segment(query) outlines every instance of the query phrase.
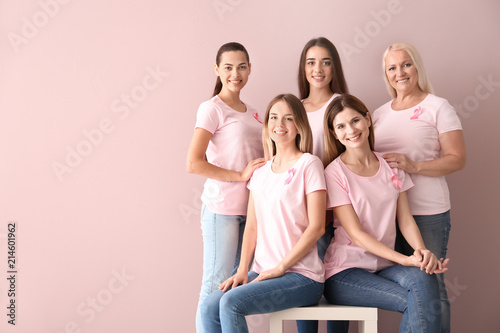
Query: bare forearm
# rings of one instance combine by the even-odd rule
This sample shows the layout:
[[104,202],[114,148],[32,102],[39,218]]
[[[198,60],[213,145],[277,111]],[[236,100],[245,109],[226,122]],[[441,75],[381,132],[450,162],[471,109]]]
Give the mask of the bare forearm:
[[402,265],[408,257],[399,253],[388,247],[376,239],[372,236],[363,231],[359,231],[356,237],[352,237],[353,242],[358,246],[378,256],[397,263]]
[[287,270],[294,265],[304,257],[311,249],[318,240],[324,233],[324,226],[318,225],[320,226],[310,226],[306,229],[301,237],[295,245],[287,254],[280,263],[280,264],[285,272]]
[[187,170],[189,173],[193,173],[199,175],[212,179],[222,181],[243,181],[242,177],[241,172],[232,170],[225,169],[214,165],[204,160],[197,160],[195,161],[188,161]]
[[244,237],[242,245],[242,249],[238,271],[248,271],[250,264],[255,252],[256,240],[256,233],[255,235],[251,234],[253,235],[247,235],[247,237]]
[[400,220],[399,227],[401,232],[403,236],[410,246],[415,250],[419,250],[424,249],[426,248],[423,240],[421,236],[420,231],[415,223],[401,223],[401,221]]
[[465,158],[450,155],[448,156],[444,156],[435,160],[414,162],[416,170],[413,173],[425,176],[434,177],[439,177],[447,175],[460,170],[465,167]]

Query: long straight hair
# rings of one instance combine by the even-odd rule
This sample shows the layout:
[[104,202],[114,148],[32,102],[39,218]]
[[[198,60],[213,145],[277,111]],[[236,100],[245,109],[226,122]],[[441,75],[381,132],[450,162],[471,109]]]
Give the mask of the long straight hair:
[[[226,52],[236,51],[240,51],[244,52],[248,64],[249,62],[250,64],[249,55],[245,47],[241,44],[237,42],[230,42],[221,46],[218,51],[216,57],[216,65],[219,66],[222,60],[222,55]],[[220,93],[222,89],[222,83],[219,76],[217,76],[216,82],[213,93],[213,97]]]
[[368,139],[371,151],[374,151],[374,136],[373,125],[369,111],[362,101],[354,96],[347,94],[342,94],[333,100],[326,109],[324,119],[324,154],[323,163],[325,167],[327,166],[336,158],[346,150],[345,146],[334,136],[334,120],[336,116],[346,108],[350,108],[360,113],[363,117],[367,117],[370,121],[369,135]]
[[310,86],[305,73],[305,65],[307,52],[311,47],[316,46],[322,47],[327,50],[332,61],[332,80],[330,83],[330,90],[334,93],[343,94],[348,93],[348,89],[343,72],[343,71],[339,54],[334,44],[324,37],[318,37],[307,42],[302,51],[300,58],[298,74],[298,83],[300,99],[304,99],[308,97],[310,92]]
[[266,111],[262,135],[262,140],[266,159],[269,159],[275,155],[276,155],[276,145],[269,135],[269,121],[271,108],[277,103],[281,101],[285,102],[289,108],[291,110],[294,122],[298,132],[295,142],[298,150],[304,153],[312,153],[313,143],[312,133],[304,106],[298,98],[291,94],[280,94],[273,99],[269,104]]

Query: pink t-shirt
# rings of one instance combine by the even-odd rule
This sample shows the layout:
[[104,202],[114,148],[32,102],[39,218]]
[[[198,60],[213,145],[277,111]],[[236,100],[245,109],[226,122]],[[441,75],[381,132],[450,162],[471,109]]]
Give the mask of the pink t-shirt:
[[313,154],[319,157],[322,162],[324,151],[324,116],[328,105],[332,102],[335,97],[339,96],[339,94],[334,94],[320,109],[311,112],[307,112],[308,120],[311,128],[313,139]]
[[[391,152],[403,153],[415,161],[428,161],[441,157],[441,147],[439,141],[439,134],[455,130],[462,130],[460,121],[453,107],[444,99],[429,93],[421,103],[409,109],[398,111],[391,109],[392,100],[374,111],[372,118],[374,126],[375,142],[375,150],[383,154]],[[431,177],[414,174],[410,175],[415,186],[408,191],[408,198],[412,215],[429,215],[442,213],[450,210],[450,201],[449,192],[445,177]]]
[[[203,103],[199,107],[197,115],[196,128],[201,128],[213,133],[206,152],[207,162],[222,168],[241,172],[251,160],[264,156],[262,142],[262,123],[255,117],[256,111],[248,105],[245,113],[239,112],[226,105],[217,95]],[[210,211],[217,214],[232,215],[246,215],[249,191],[246,187],[247,182],[230,182],[207,179],[202,196],[202,202],[206,204]]]
[[[304,153],[291,169],[283,173],[274,173],[271,168],[272,159],[263,166],[255,171],[248,185],[254,200],[257,223],[257,241],[253,269],[257,273],[276,267],[297,242],[300,238],[309,224],[306,201],[306,195],[315,191],[326,189],[323,166],[319,158],[308,153]],[[299,261],[287,271],[299,273],[318,282],[324,282],[324,271],[323,264],[318,256],[316,243],[308,253]]]
[[[361,225],[366,232],[385,245],[393,249],[396,236],[396,211],[399,194],[409,189],[413,185],[412,181],[404,171],[396,168],[392,169],[379,153],[375,153],[380,163],[379,171],[373,177],[365,177],[355,174],[344,164],[339,155],[325,170],[325,176],[327,187],[327,208],[331,208],[351,204],[358,217]],[[394,265],[392,261],[380,257],[354,244],[336,216],[334,216],[335,236],[325,254],[325,275],[326,279],[337,273],[349,268],[362,268],[372,273]]]

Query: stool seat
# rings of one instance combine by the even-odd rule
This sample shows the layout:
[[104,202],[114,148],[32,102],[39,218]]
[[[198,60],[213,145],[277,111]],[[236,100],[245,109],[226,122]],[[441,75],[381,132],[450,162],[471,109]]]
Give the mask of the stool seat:
[[367,307],[345,306],[329,304],[323,297],[317,305],[302,307],[297,307],[275,312],[270,314],[270,333],[283,333],[283,320],[335,320],[358,321],[358,333],[377,333],[378,308]]

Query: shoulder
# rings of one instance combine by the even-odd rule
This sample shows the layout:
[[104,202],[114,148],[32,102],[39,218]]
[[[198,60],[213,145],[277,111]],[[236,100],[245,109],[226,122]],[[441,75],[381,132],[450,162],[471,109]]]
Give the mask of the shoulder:
[[334,100],[338,97],[342,95],[338,93],[334,93],[327,103],[326,103],[324,107],[325,109],[326,111],[326,109],[333,101]]
[[306,167],[310,167],[312,166],[317,168],[320,167],[322,171],[324,169],[323,166],[323,165],[320,159],[316,156],[309,153],[304,153],[302,157],[301,156],[302,164]]
[[254,171],[253,176],[257,175],[261,175],[266,173],[267,172],[271,171],[271,167],[272,159],[270,159],[263,165],[258,168]]
[[372,117],[375,121],[375,118],[380,116],[383,113],[391,110],[391,105],[393,100],[391,100],[374,110],[372,114]]
[[392,183],[396,190],[405,191],[413,185],[410,176],[403,170],[395,167],[391,167],[385,160],[380,153],[374,152],[378,158],[381,165],[381,177],[387,181],[392,182]]
[[424,102],[433,103],[433,104],[437,104],[439,105],[444,103],[448,101],[444,98],[437,96],[433,94],[429,93],[426,99],[424,99]]
[[373,152],[379,161],[381,171],[390,173],[391,174],[395,172],[397,170],[402,170],[400,169],[391,167],[388,163],[383,157],[383,154],[376,151],[373,151]]
[[299,162],[297,163],[295,168],[298,173],[303,174],[306,179],[310,179],[320,177],[318,178],[324,179],[324,168],[322,163],[320,159],[316,156],[309,153],[304,153],[301,157]]
[[343,174],[343,169],[342,171],[340,156],[339,156],[329,164],[325,169],[325,176],[333,177],[337,177]]
[[448,129],[461,129],[460,120],[456,111],[454,107],[444,98],[439,97],[432,94],[429,94],[427,98],[422,102],[422,107],[428,110],[433,116],[439,124],[441,130]]
[[390,173],[391,174],[400,169],[391,167],[388,163],[383,157],[383,154],[376,151],[373,151],[379,161],[380,164],[380,168],[382,172]]
[[433,94],[428,94],[428,95],[421,104],[424,106],[426,106],[434,109],[437,110],[442,107],[442,106],[447,104],[449,105],[448,101],[445,98],[439,97]]
[[325,169],[324,173],[326,185],[330,192],[333,191],[340,190],[341,192],[348,191],[349,185],[349,181],[341,162],[340,157],[338,157],[328,165]]
[[221,106],[219,102],[217,101],[221,100],[216,97],[218,96],[214,96],[214,97],[208,100],[201,103],[198,109],[198,112],[206,113],[207,112],[220,112],[221,110]]
[[272,162],[272,160],[268,160],[264,165],[258,168],[254,171],[250,180],[248,184],[248,188],[252,190],[253,189],[254,189],[252,185],[256,183],[256,182],[260,184],[261,184],[268,175],[272,172],[270,166]]

